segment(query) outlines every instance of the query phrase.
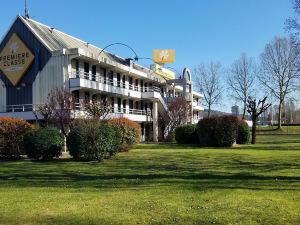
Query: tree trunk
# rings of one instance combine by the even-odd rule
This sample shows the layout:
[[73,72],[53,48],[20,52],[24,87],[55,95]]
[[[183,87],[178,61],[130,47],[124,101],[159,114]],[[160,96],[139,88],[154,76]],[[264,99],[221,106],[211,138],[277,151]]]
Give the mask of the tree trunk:
[[281,108],[282,102],[279,103],[278,112],[278,129],[281,129],[281,124],[282,110],[282,106]]
[[211,105],[209,105],[208,108],[208,116],[207,116],[209,119],[211,110]]
[[256,133],[257,119],[258,118],[254,117],[252,119],[253,126],[252,124],[252,135],[251,144],[255,144],[256,142]]
[[243,111],[242,120],[246,119],[245,118],[246,110],[246,103],[244,103]]

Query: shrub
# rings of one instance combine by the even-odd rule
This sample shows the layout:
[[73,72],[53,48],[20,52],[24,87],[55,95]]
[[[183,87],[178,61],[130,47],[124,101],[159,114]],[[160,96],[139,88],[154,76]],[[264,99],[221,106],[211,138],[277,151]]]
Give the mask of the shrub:
[[248,143],[249,139],[250,132],[249,127],[246,121],[244,120],[239,120],[238,129],[238,131],[236,143],[239,144],[246,144]]
[[114,127],[119,131],[121,138],[120,152],[121,151],[126,151],[130,149],[134,145],[140,141],[141,135],[141,129],[139,124],[126,118],[116,118],[109,121],[108,120],[108,124],[112,125]]
[[119,147],[120,141],[120,136],[117,129],[107,124],[98,122],[97,120],[76,120],[73,124],[69,134],[67,138],[67,145],[71,155],[76,159],[97,160],[101,161],[102,159],[110,157],[116,153]]
[[228,147],[232,146],[235,142],[237,137],[238,123],[238,118],[234,116],[223,116],[219,117],[215,117],[205,118],[199,121],[197,125],[197,131],[200,145],[204,146],[217,147]]
[[24,135],[32,129],[32,125],[25,121],[21,119],[5,117],[0,117],[0,142],[1,140],[0,147],[0,157],[4,159],[15,159],[20,158],[20,155],[23,154],[22,143]]
[[175,142],[176,141],[175,136],[175,132],[174,131],[170,131],[167,135],[166,140],[164,141],[169,142]]
[[188,125],[184,125],[178,126],[175,130],[175,138],[177,143],[182,144],[198,144],[199,141],[197,131],[197,126],[194,124],[186,124]]
[[62,152],[64,145],[64,137],[58,130],[51,128],[39,128],[33,130],[27,134],[24,138],[24,147],[28,157],[37,160],[50,160],[54,158],[58,158],[62,153]]

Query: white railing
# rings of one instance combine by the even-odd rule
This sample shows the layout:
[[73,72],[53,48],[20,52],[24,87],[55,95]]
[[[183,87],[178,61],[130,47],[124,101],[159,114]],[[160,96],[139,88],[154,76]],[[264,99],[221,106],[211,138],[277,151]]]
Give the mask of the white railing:
[[31,104],[23,104],[19,105],[13,105],[1,106],[0,108],[0,112],[26,112],[33,111],[35,107],[35,105]]
[[142,87],[132,84],[130,84],[126,82],[114,80],[106,77],[102,77],[99,75],[88,73],[81,71],[77,71],[69,74],[69,78],[72,79],[74,79],[79,78],[97,82],[100,83],[112,86],[141,92],[157,92],[161,93],[161,92],[160,88],[155,86],[149,87]]
[[[152,115],[151,110],[148,110],[132,109],[120,107],[112,107],[114,108],[108,107],[109,108],[111,113],[122,114],[130,114],[141,115],[145,115],[149,116]],[[83,104],[79,103],[75,103],[75,110],[81,111],[83,112],[85,111],[84,108]]]
[[[5,113],[6,113],[13,112],[11,113],[18,112],[31,112],[35,110],[36,106],[37,105],[29,104],[23,104],[21,105],[15,105],[1,106],[0,108],[0,112]],[[128,114],[141,115],[145,115],[150,116],[151,114],[151,110],[150,110],[130,109],[121,107],[122,108],[117,107],[111,108],[111,113],[122,114]],[[85,111],[84,110],[84,108],[79,103],[75,103],[75,110]]]

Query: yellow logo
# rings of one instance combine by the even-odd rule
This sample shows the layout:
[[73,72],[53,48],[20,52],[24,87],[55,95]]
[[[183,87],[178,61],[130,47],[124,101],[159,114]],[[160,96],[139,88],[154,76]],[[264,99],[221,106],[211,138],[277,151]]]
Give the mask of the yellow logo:
[[154,50],[153,53],[153,58],[154,62],[159,63],[173,63],[175,60],[175,50],[169,50],[166,49],[162,50]]
[[0,55],[0,69],[6,76],[14,86],[16,86],[22,78],[32,63],[34,59],[34,55],[32,53],[26,46],[20,38],[14,33],[4,48]]
[[168,80],[171,79],[175,79],[175,73],[172,71],[157,64],[154,64],[150,66],[153,71],[157,74],[158,74]]

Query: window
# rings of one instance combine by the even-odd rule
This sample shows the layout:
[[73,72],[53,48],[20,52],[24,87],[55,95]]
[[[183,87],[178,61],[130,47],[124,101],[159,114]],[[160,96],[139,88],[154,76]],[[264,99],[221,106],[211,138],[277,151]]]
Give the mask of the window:
[[131,110],[128,112],[132,114],[133,112],[132,113],[134,102],[133,104],[133,100],[129,100],[129,109]]
[[139,83],[137,78],[135,81],[135,90],[138,91],[138,83]]
[[140,87],[142,92],[143,92],[143,89],[144,83],[142,79],[140,82],[140,86],[142,87]]
[[124,89],[125,87],[125,82],[126,78],[124,74],[122,79],[123,87]]
[[92,81],[96,81],[96,67],[94,64],[92,67]]
[[100,99],[101,97],[101,102],[105,105],[103,106],[107,106],[107,101],[106,103],[107,97],[106,95],[101,95]]
[[95,102],[97,101],[97,94],[93,94],[92,97],[92,101]]
[[107,72],[105,68],[102,68],[103,79],[103,83],[106,84],[106,72]]
[[79,103],[79,90],[75,90],[77,91],[73,91],[72,94],[74,98],[76,103]]
[[126,100],[123,100],[123,113],[126,113]]
[[111,85],[113,85],[113,71],[110,71],[109,76],[109,80],[110,78],[109,83]]
[[89,63],[85,62],[84,63],[84,75],[85,79],[89,79]]
[[75,65],[75,69],[76,77],[79,78],[79,60],[78,59],[74,59]]
[[90,100],[90,93],[89,92],[85,92],[84,94],[84,98],[85,102],[89,102]]
[[135,103],[135,109],[139,109],[139,102],[137,100]]
[[114,97],[111,97],[111,104],[112,112],[114,112]]
[[119,73],[117,73],[117,86],[120,87],[121,78],[121,74]]
[[133,83],[133,78],[131,77],[129,77],[129,89],[132,90],[133,88],[132,89]]
[[121,112],[121,98],[118,98],[118,112]]

